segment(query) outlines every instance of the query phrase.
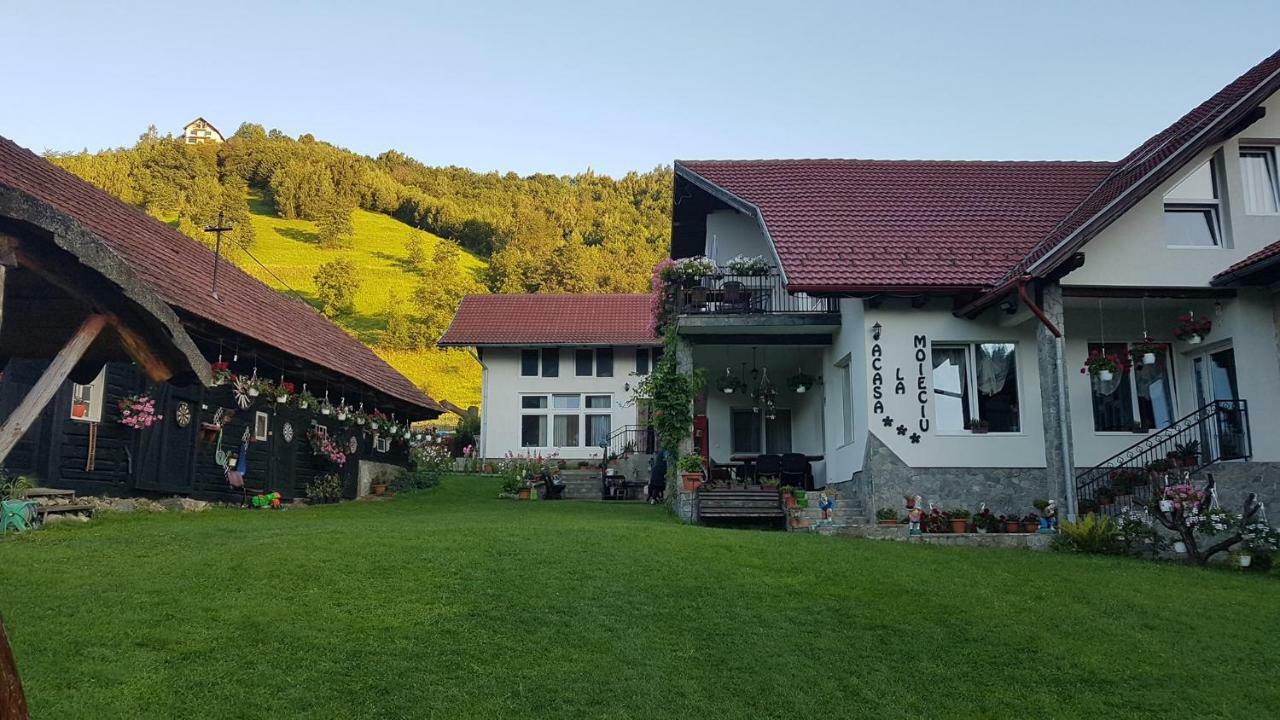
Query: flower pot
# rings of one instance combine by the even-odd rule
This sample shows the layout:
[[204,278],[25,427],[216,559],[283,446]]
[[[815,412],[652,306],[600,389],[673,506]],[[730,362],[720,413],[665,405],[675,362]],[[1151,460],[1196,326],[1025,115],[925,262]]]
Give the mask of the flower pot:
[[1159,500],[1159,508],[1161,512],[1168,513],[1173,512],[1174,508],[1174,502],[1170,500]]
[[1193,334],[1186,336],[1185,341],[1190,345],[1199,345],[1202,341],[1202,337],[1198,334]]
[[1244,568],[1250,567],[1252,562],[1252,556],[1247,554],[1242,554],[1237,557],[1237,563],[1239,567]]
[[796,499],[794,495],[787,493],[783,498],[785,507],[790,508],[796,507]]
[[731,388],[725,388],[721,391],[725,394],[732,394],[734,393],[734,389],[730,387]]
[[1112,381],[1113,377],[1113,372],[1109,370],[1100,370],[1098,373],[1098,377],[1100,381],[1104,382],[1108,382]]
[[331,411],[329,408],[322,408],[321,410],[321,414],[325,416],[326,416],[330,415]]
[[256,388],[250,387],[247,394],[251,397],[259,397],[260,391]]
[[307,402],[303,401],[299,403],[299,409],[305,410],[308,409],[309,405]]
[[1025,533],[1036,533],[1040,526],[1039,521],[1024,521],[1022,524],[1022,531]]
[[681,476],[684,492],[694,492],[698,490],[703,483],[703,475],[700,473],[682,473]]
[[1022,523],[1019,521],[1005,521],[1005,533],[1018,533],[1022,532]]
[[387,488],[387,484],[376,483],[371,485],[372,492],[375,496],[379,496],[384,494]]
[[1144,365],[1153,365],[1156,361],[1156,357],[1155,353],[1151,352],[1147,352],[1142,355],[1142,361]]
[[530,494],[530,490],[526,488],[519,491],[517,496],[519,500],[529,500]]
[[1173,549],[1175,553],[1181,554],[1185,554],[1187,550],[1185,543],[1180,540],[1173,543]]
[[289,400],[287,395],[282,395],[277,397],[277,402],[281,404],[285,403]]
[[82,418],[87,415],[88,405],[81,403],[75,403],[72,407],[72,417],[77,418]]
[[966,532],[968,523],[967,519],[961,518],[953,518],[949,520],[950,532],[957,534],[963,534]]

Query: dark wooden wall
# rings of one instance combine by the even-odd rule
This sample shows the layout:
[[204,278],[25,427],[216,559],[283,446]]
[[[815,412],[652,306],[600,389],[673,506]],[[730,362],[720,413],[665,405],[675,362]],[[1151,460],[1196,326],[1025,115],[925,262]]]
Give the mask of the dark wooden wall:
[[[251,493],[278,491],[286,498],[305,497],[305,487],[315,476],[334,470],[327,460],[313,455],[306,435],[314,422],[322,422],[345,449],[349,438],[357,437],[357,452],[340,472],[345,482],[345,497],[356,496],[359,459],[404,466],[408,455],[403,443],[393,443],[390,452],[376,453],[372,435],[355,426],[260,397],[247,409],[238,409],[228,387],[207,388],[148,384],[134,365],[113,363],[107,366],[107,396],[98,430],[94,468],[86,471],[89,448],[89,423],[70,419],[71,383],[67,382],[5,462],[5,471],[37,477],[43,485],[74,488],[83,494],[187,495],[205,499],[236,501],[242,496],[228,486],[223,469],[216,464],[214,444],[199,442],[201,422],[210,422],[219,407],[234,409],[236,414],[223,429],[222,449],[238,453],[245,430],[250,432],[246,486]],[[13,360],[8,363],[0,389],[0,419],[7,418],[39,376],[46,362]],[[124,395],[149,390],[164,418],[148,429],[137,431],[120,424],[117,403]],[[269,438],[263,442],[252,439],[256,412],[266,412],[269,418]],[[174,420],[179,402],[188,402],[194,416],[188,427],[180,428]],[[286,443],[282,431],[285,421],[293,424],[294,439]]]

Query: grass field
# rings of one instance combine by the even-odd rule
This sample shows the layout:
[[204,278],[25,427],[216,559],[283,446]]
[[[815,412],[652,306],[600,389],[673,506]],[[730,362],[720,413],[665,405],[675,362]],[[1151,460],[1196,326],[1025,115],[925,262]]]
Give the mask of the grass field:
[[921,546],[814,536],[688,527],[653,506],[499,501],[492,480],[451,479],[435,489],[381,503],[359,503],[281,512],[218,510],[196,515],[112,516],[85,526],[59,526],[0,544],[0,600],[36,718],[314,717],[319,718],[804,718],[1253,718],[1276,717],[1280,696],[1274,670],[1280,666],[1280,582],[1270,578],[1112,558]]
[[[243,253],[229,252],[229,256],[245,271],[272,287],[283,291],[286,285],[312,301],[316,289],[312,277],[320,265],[338,257],[350,257],[360,270],[361,288],[356,298],[354,313],[337,319],[342,326],[370,346],[390,364],[437,399],[445,398],[463,407],[480,403],[480,367],[467,353],[455,350],[399,351],[375,348],[385,326],[382,317],[391,292],[406,302],[421,279],[409,265],[405,243],[414,234],[422,239],[428,253],[441,238],[408,226],[388,216],[357,209],[353,214],[353,247],[342,250],[321,249],[315,224],[304,220],[287,220],[277,217],[269,203],[256,194],[249,199],[256,238],[251,253],[272,271],[268,272]],[[484,261],[464,252],[462,265],[469,272],[479,272],[485,265]]]

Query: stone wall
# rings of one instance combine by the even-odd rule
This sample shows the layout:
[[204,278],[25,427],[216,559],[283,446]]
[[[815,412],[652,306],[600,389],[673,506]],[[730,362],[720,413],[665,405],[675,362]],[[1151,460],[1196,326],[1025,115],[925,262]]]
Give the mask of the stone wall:
[[1213,475],[1216,482],[1219,501],[1223,507],[1236,512],[1240,512],[1249,493],[1256,493],[1269,510],[1270,519],[1273,525],[1280,524],[1280,463],[1270,462],[1223,462],[1208,468],[1205,472]]

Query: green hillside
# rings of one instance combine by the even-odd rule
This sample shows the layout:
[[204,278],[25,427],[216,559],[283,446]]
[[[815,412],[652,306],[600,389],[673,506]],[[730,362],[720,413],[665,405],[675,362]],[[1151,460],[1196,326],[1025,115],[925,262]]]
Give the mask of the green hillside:
[[[356,209],[352,217],[354,231],[350,249],[322,249],[318,243],[318,232],[314,221],[281,219],[259,193],[251,193],[249,202],[256,239],[251,252],[270,272],[233,246],[226,255],[245,271],[278,290],[294,289],[310,302],[315,302],[314,274],[321,264],[342,256],[351,259],[358,268],[361,283],[353,313],[337,316],[336,321],[433,397],[448,400],[465,408],[480,403],[480,367],[467,352],[454,350],[395,350],[378,346],[386,324],[383,315],[393,292],[402,301],[410,296],[423,276],[410,265],[405,244],[412,235],[421,238],[429,254],[438,242],[445,242],[436,236],[408,226],[388,216]],[[485,267],[484,261],[464,252],[459,266],[476,273]]]

